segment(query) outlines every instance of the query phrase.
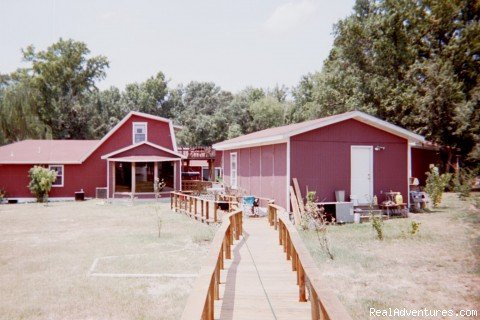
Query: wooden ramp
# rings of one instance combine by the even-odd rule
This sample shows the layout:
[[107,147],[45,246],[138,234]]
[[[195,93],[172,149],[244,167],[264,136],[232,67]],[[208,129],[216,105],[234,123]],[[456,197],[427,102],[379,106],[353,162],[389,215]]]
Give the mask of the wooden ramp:
[[221,271],[220,300],[215,302],[214,319],[221,319],[299,319],[311,319],[311,307],[309,302],[299,302],[297,280],[296,274],[292,269],[292,264],[286,260],[283,248],[278,242],[278,231],[270,227],[266,218],[245,218],[243,222],[243,236],[233,249],[233,260],[225,260],[225,270]]

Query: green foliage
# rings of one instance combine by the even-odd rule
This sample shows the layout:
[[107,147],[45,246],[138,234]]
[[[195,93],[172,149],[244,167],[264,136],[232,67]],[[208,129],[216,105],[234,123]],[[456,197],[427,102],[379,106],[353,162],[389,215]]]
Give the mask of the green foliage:
[[442,199],[442,195],[449,183],[452,177],[452,175],[448,173],[440,174],[439,172],[439,168],[433,165],[430,165],[430,172],[426,172],[427,177],[426,182],[425,190],[429,195],[435,208],[438,207]]
[[458,193],[459,198],[462,200],[466,200],[469,196],[472,188],[472,184],[478,172],[478,168],[476,169],[462,168],[454,174],[453,179],[453,186],[454,186],[453,190]]
[[285,116],[286,108],[285,103],[282,103],[272,96],[267,96],[263,98],[256,101],[249,106],[249,112],[253,119],[250,125],[250,131],[257,131],[269,128],[283,125],[285,122]]
[[419,232],[419,230],[421,223],[416,221],[411,221],[410,227],[409,229],[409,233],[413,236]]
[[383,240],[384,239],[383,228],[383,221],[382,216],[379,216],[371,214],[370,219],[372,226],[372,227],[376,233],[376,235],[379,240]]
[[86,96],[96,89],[95,82],[106,77],[105,69],[109,66],[107,59],[102,56],[88,57],[90,52],[85,43],[61,39],[43,51],[36,51],[34,47],[30,46],[23,50],[23,60],[32,64],[28,72],[30,83],[37,96],[35,105],[36,113],[43,124],[50,129],[54,138],[58,139],[71,138],[81,139],[90,137],[89,127],[85,125],[92,116],[92,109],[85,101]]
[[36,198],[38,202],[46,202],[48,198],[48,194],[50,191],[53,183],[56,179],[57,174],[55,171],[39,166],[33,166],[29,171],[29,175],[30,179],[29,188],[32,193]]
[[[321,71],[304,77],[293,93],[296,101],[292,119],[301,120],[304,115],[311,118],[355,110],[361,110],[424,135],[430,140],[446,146],[457,147],[472,163],[480,157],[480,82],[478,78],[480,73],[480,4],[468,0],[450,1],[415,1],[357,0],[352,15],[338,22],[334,29],[334,45]],[[447,149],[449,163],[453,161],[451,149]]]
[[308,202],[314,203],[316,199],[316,191],[309,191],[306,196]]

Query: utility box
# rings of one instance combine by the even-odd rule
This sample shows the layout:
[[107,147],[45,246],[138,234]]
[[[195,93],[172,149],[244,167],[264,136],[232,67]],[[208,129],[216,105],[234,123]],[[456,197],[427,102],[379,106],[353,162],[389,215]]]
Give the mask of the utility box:
[[339,222],[354,222],[353,209],[353,203],[351,202],[339,202],[335,204],[336,217],[336,221]]
[[83,190],[80,191],[76,192],[75,193],[75,201],[84,201],[85,199],[85,194]]

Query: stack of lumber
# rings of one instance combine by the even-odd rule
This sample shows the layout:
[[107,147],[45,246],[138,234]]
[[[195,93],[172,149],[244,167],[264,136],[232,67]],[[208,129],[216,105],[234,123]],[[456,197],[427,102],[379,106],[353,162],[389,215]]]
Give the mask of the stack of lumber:
[[297,178],[293,178],[293,186],[289,186],[290,193],[290,197],[293,213],[295,224],[296,226],[300,225],[303,213],[304,215],[305,213],[305,209],[304,202],[299,186]]

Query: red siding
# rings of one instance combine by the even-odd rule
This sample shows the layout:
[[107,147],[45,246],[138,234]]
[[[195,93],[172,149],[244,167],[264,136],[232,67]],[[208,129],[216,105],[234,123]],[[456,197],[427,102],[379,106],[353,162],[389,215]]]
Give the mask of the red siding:
[[273,198],[277,204],[284,207],[286,204],[286,144],[277,144],[265,146],[239,149],[235,150],[223,151],[224,182],[230,186],[230,152],[237,152],[238,156],[238,182],[239,188],[244,189],[247,194],[251,194],[262,197]]
[[426,173],[430,170],[429,168],[430,164],[437,164],[441,163],[441,159],[439,153],[439,151],[423,149],[416,148],[412,148],[411,156],[412,158],[412,176],[418,178],[420,185],[424,186],[426,181]]
[[[132,122],[148,122],[147,140],[153,143],[164,147],[173,150],[173,141],[170,131],[169,123],[165,122],[141,117],[134,114],[97,149],[81,164],[77,165],[64,165],[64,187],[53,187],[49,197],[73,197],[75,191],[84,190],[86,197],[95,197],[95,187],[107,187],[107,165],[106,160],[102,160],[101,156],[123,148],[132,144]],[[29,165],[0,165],[0,188],[5,188],[10,197],[33,197],[27,187],[28,183],[28,171],[34,164]],[[177,167],[177,178],[180,174],[180,169]]]
[[132,156],[156,156],[172,158],[178,158],[178,157],[170,153],[144,144],[139,146],[112,156],[112,158],[118,158]]
[[335,200],[334,195],[335,190],[345,190],[347,200],[350,194],[350,149],[352,145],[367,145],[374,146],[379,145],[385,147],[385,150],[374,151],[373,156],[374,193],[378,196],[380,202],[384,200],[383,192],[392,190],[401,192],[406,200],[408,187],[407,140],[354,120],[346,121],[298,135],[291,138],[291,178],[297,177],[303,196],[307,187],[312,191],[316,191],[319,200],[331,201]]

